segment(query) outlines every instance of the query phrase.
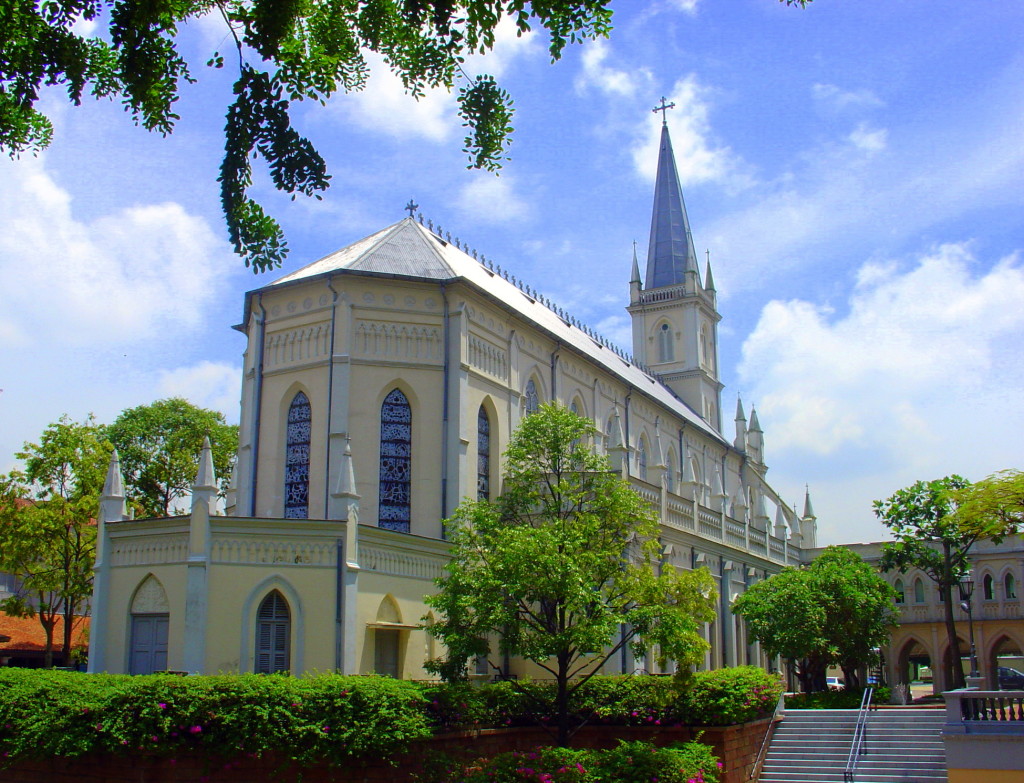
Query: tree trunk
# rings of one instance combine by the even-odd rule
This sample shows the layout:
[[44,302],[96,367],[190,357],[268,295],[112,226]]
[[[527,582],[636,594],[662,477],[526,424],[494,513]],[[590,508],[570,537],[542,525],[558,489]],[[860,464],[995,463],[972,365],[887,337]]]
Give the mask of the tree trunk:
[[948,582],[943,582],[940,587],[943,604],[949,654],[948,659],[949,664],[945,671],[947,684],[951,684],[953,689],[965,688],[965,682],[961,660],[959,640],[957,636],[952,603],[952,585]]
[[558,655],[558,668],[556,702],[557,730],[557,746],[562,747],[568,747],[570,735],[568,701],[568,656],[563,653]]

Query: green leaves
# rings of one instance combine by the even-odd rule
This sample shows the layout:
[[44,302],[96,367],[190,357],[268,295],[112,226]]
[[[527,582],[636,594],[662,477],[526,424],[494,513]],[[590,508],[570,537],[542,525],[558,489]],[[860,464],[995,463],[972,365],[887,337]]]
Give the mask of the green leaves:
[[196,406],[181,398],[170,398],[123,411],[106,430],[107,436],[117,449],[129,501],[135,504],[144,516],[166,516],[183,510],[175,503],[188,495],[198,472],[200,452],[204,437],[210,438],[214,467],[223,493],[227,489],[238,439],[237,426],[226,424],[222,413]]
[[[495,30],[505,16],[513,17],[521,33],[531,29],[531,21],[548,30],[551,60],[557,60],[567,44],[607,35],[610,30],[609,0],[554,0],[526,5],[518,0],[229,0],[118,0],[109,6],[109,37],[86,38],[74,31],[77,22],[96,18],[109,4],[96,0],[49,1],[12,0],[0,7],[0,149],[12,155],[44,149],[53,137],[51,124],[35,107],[43,85],[66,85],[70,102],[77,104],[87,91],[97,97],[118,97],[138,124],[162,134],[170,133],[180,118],[174,109],[182,86],[196,81],[176,39],[181,23],[218,12],[237,47],[239,70],[234,103],[227,109],[224,158],[220,170],[223,211],[232,245],[254,273],[278,267],[289,252],[280,226],[251,196],[251,157],[255,151],[267,162],[275,187],[286,193],[318,196],[330,184],[323,159],[310,143],[292,128],[291,102],[307,99],[324,103],[337,92],[362,89],[368,74],[364,51],[379,54],[415,99],[429,88],[458,88],[459,113],[468,131],[463,144],[472,166],[494,171],[501,167],[512,129],[512,98],[489,76],[470,78],[462,69],[468,55],[486,53],[495,45]],[[217,52],[199,61],[220,69],[225,59]]]
[[793,660],[809,659],[823,672],[824,665],[841,665],[845,668],[872,662],[874,649],[886,641],[897,616],[894,606],[895,593],[892,587],[856,554],[843,547],[828,547],[809,567],[787,569],[753,585],[734,602],[732,611],[745,619],[751,634],[760,641],[769,656],[779,655]]
[[[653,513],[627,483],[612,472],[606,459],[593,453],[588,441],[596,434],[592,423],[554,402],[524,418],[506,450],[504,493],[495,501],[464,502],[448,523],[453,547],[446,575],[438,581],[439,593],[426,601],[443,615],[429,630],[448,647],[448,660],[433,662],[433,670],[450,676],[464,671],[469,658],[490,653],[488,639],[497,639],[499,651],[529,659],[545,670],[559,683],[560,729],[565,729],[566,696],[627,644],[641,657],[656,646],[662,657],[674,659],[683,667],[698,661],[707,647],[698,630],[714,618],[715,584],[706,569],[691,572],[657,567],[657,523]],[[500,671],[499,658],[492,656],[492,668]]]

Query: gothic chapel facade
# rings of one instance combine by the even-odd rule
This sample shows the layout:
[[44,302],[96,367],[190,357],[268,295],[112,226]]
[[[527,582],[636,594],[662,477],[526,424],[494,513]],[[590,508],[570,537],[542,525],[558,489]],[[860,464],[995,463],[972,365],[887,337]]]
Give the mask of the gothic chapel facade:
[[[494,497],[500,490],[501,456],[517,423],[544,401],[555,399],[594,421],[602,435],[596,445],[660,514],[665,567],[710,569],[720,591],[719,619],[705,629],[711,648],[704,665],[771,664],[727,608],[748,586],[801,559],[801,549],[815,547],[816,522],[808,497],[801,517],[767,484],[763,433],[752,409],[749,421],[738,403],[732,440],[723,433],[719,373],[716,294],[710,266],[698,268],[667,126],[663,128],[645,278],[634,253],[628,310],[634,327],[631,358],[514,277],[412,215],[247,295],[239,330],[247,336],[237,467],[225,515],[219,515],[211,457],[204,451],[189,516],[141,520],[128,519],[115,455],[102,499],[89,670],[140,673],[169,669],[202,673],[336,670],[423,679],[425,661],[439,653],[425,628],[432,621],[423,602],[447,559],[443,524],[463,497]],[[652,670],[657,664],[623,657],[606,665],[610,672]]]

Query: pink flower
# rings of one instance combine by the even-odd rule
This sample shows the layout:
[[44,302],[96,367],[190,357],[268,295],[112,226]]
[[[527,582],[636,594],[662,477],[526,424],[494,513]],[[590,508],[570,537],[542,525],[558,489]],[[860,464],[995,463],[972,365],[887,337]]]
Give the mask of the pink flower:
[[166,709],[168,704],[161,702],[157,704],[157,705],[159,709]]
[[193,725],[189,730],[190,733],[194,735],[198,734],[202,732],[202,727],[199,725]]

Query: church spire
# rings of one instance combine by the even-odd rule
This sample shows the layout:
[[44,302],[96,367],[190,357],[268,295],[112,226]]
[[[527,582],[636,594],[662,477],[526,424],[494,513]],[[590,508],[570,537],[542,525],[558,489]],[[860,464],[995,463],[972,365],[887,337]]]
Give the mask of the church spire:
[[665,110],[672,107],[662,98],[662,106],[653,110],[663,112],[663,120],[648,255],[645,289],[689,284],[691,275],[695,286],[700,284],[697,262],[667,124],[664,118]]

